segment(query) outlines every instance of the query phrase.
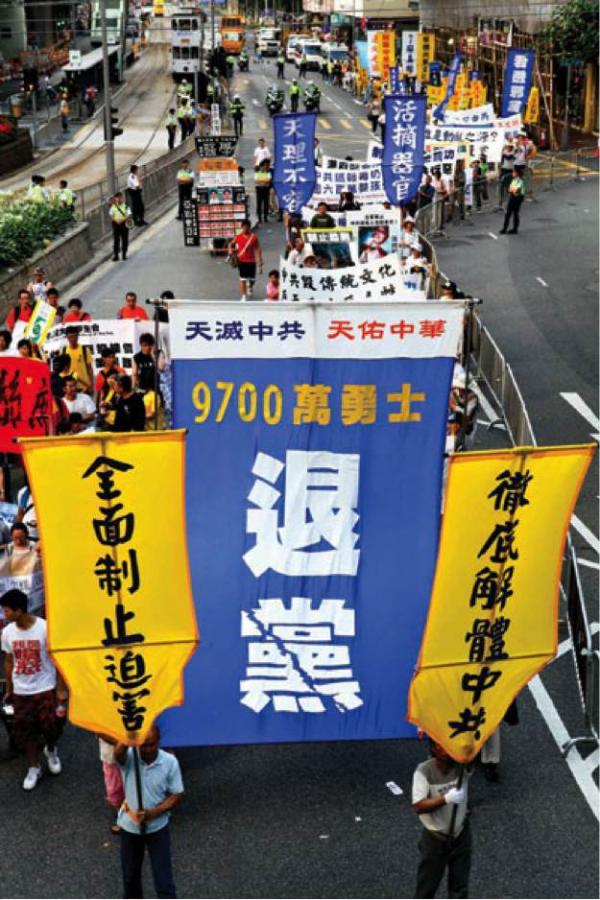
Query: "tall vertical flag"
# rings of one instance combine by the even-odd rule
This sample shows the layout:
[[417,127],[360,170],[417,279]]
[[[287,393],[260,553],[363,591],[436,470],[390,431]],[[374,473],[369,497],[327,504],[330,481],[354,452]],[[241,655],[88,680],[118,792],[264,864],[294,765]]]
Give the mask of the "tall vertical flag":
[[316,174],[314,144],[317,112],[299,112],[301,113],[278,114],[273,117],[274,129],[274,154],[275,160],[273,184],[277,195],[280,207],[291,213],[300,211],[310,200],[316,184]]
[[395,205],[409,202],[417,193],[423,173],[427,99],[425,94],[413,95],[398,95],[388,95],[384,98],[385,130],[382,165],[384,186],[389,202]]
[[433,110],[432,115],[433,119],[443,119],[447,104],[454,94],[456,82],[461,66],[463,59],[463,53],[456,53],[453,59],[448,73],[445,96],[441,103]]
[[[197,646],[198,637],[188,569],[184,505],[185,433],[181,431],[114,435],[96,434],[22,441],[23,451],[38,518],[42,552],[50,653],[70,688],[70,719],[86,729],[107,733],[126,743],[139,744],[158,714],[169,706],[180,704],[183,698],[183,669]],[[73,541],[65,541],[65,497],[69,497],[68,532],[78,538],[74,557]],[[160,508],[160,524],[157,528],[157,509]]]
[[440,743],[451,757],[464,763],[472,760],[497,727],[515,695],[556,655],[559,579],[568,525],[583,481],[597,447],[593,445],[549,448],[517,448],[512,450],[457,454],[451,458],[443,525],[432,596],[417,669],[410,687],[408,719]]
[[505,70],[501,106],[501,117],[506,117],[516,114],[521,113],[524,109],[528,99],[533,80],[533,74],[535,59],[535,51],[509,48]]

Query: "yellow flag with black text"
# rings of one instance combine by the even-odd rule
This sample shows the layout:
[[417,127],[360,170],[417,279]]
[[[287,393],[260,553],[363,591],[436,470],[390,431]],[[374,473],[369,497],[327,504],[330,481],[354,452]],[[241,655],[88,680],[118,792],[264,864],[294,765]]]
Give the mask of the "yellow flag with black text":
[[410,686],[407,718],[443,746],[447,753],[459,762],[470,762],[498,726],[513,698],[556,655],[559,585],[562,560],[569,520],[597,445],[548,448],[525,448],[457,454],[451,457],[444,517],[432,594],[417,668]]
[[70,690],[69,717],[76,724],[131,744],[140,743],[159,712],[183,702],[183,669],[196,648],[198,638],[188,566],[184,503],[185,431],[147,433],[97,434],[25,440],[21,442],[37,515],[42,552],[50,651]]

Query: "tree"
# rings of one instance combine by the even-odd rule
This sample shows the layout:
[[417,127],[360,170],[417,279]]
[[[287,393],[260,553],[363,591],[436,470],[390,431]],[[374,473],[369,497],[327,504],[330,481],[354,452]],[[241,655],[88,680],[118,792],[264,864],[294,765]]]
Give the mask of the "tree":
[[591,62],[597,59],[599,35],[599,28],[598,21],[600,9],[599,0],[568,0],[564,4],[556,8],[551,19],[546,28],[545,35],[550,51],[560,59],[577,61],[582,63]]
[[556,8],[551,19],[546,28],[544,35],[549,50],[559,61],[567,66],[567,76],[565,98],[565,113],[561,144],[561,149],[567,149],[569,142],[569,107],[572,66],[596,61],[598,52],[600,0],[568,0],[564,4]]

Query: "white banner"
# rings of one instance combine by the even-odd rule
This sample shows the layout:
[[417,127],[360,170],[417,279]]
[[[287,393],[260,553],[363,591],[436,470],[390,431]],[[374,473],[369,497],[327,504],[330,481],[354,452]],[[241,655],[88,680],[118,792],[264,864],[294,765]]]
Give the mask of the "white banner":
[[367,52],[368,56],[369,76],[374,77],[382,76],[379,70],[378,49],[377,35],[384,33],[381,31],[372,30],[367,32]]
[[401,67],[403,73],[412,76],[416,76],[417,72],[417,38],[418,32],[414,31],[404,31],[402,34],[402,44]]
[[324,270],[294,266],[281,259],[280,264],[280,296],[282,300],[310,302],[374,302],[392,300],[407,302],[413,301],[424,302],[426,293],[414,288],[414,279],[409,278],[406,286],[404,282],[400,259],[396,253],[389,253],[374,261],[356,265],[345,269]]
[[[115,351],[117,365],[124,369],[126,373],[131,374],[133,355],[140,350],[139,337],[145,333],[150,333],[154,336],[155,322],[130,320],[108,319],[89,322],[63,324],[53,327],[50,331],[44,345],[44,351],[51,357],[58,355],[67,345],[66,328],[74,324],[79,328],[79,344],[90,347],[93,355],[93,366],[95,375],[102,367],[102,350],[108,346]],[[168,344],[169,326],[163,322],[159,327],[159,348],[169,357]],[[148,307],[151,314],[154,308]]]
[[466,143],[470,149],[470,155],[474,158],[480,158],[484,154],[488,162],[498,163],[501,159],[503,146],[507,139],[513,137],[522,130],[521,115],[502,119],[497,119],[489,126],[476,127],[468,126],[426,125],[426,151],[428,151],[432,143]]
[[[405,357],[416,358],[455,357],[462,334],[465,303],[450,301],[429,301],[422,303],[405,303],[305,304],[287,303],[241,304],[236,301],[170,301],[171,342],[174,359],[212,359],[239,358],[242,346],[244,356],[250,358],[295,358],[299,357],[344,358],[350,352],[357,358],[371,359]],[[236,340],[219,340],[226,326],[231,330],[235,326]]]
[[326,169],[322,167],[317,169],[317,181],[314,194],[311,199],[311,203],[314,207],[319,202],[337,202],[341,193],[346,192],[353,192],[355,201],[361,204],[382,203],[387,201],[383,183],[381,168],[380,164],[370,164],[366,163],[364,168],[348,170],[340,169]]
[[451,111],[446,108],[444,116],[444,124],[449,125],[491,125],[496,118],[494,108],[492,103],[488,103],[472,109]]

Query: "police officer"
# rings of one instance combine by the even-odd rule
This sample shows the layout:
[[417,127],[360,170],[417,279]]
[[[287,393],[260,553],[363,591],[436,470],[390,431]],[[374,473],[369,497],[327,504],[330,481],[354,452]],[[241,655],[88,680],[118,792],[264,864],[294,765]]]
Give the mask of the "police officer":
[[129,234],[128,225],[132,220],[132,214],[131,210],[124,201],[123,193],[119,191],[114,196],[112,205],[110,206],[109,213],[112,222],[113,236],[113,261],[119,261],[119,251],[121,251],[123,260],[127,259],[128,241]]
[[61,207],[68,209],[73,210],[75,205],[75,194],[72,190],[68,188],[68,182],[63,179],[59,183],[58,201]]
[[190,98],[185,108],[185,132],[187,137],[194,133],[196,126],[196,113],[195,102],[193,98]]
[[[503,227],[500,231],[501,234],[517,234],[520,222],[519,215],[520,208],[524,199],[525,189],[524,182],[519,172],[515,166],[512,173],[513,176],[508,189],[508,203]],[[509,232],[508,227],[512,216],[513,220],[513,227]]]
[[245,110],[245,107],[240,98],[239,94],[235,94],[233,99],[230,104],[229,111],[233,121],[234,127],[234,131],[236,138],[241,136],[243,133],[243,118]]
[[299,85],[296,79],[294,79],[290,85],[289,90],[291,109],[292,112],[296,112],[298,110],[298,106],[300,95],[301,90]]
[[168,149],[171,150],[174,148],[178,121],[176,116],[176,112],[174,108],[170,108],[165,120],[165,125],[168,135]]
[[188,160],[184,159],[181,164],[176,176],[178,187],[179,203],[177,219],[181,220],[183,216],[183,205],[184,201],[192,199],[192,192],[194,180],[194,176]]
[[277,77],[283,79],[285,78],[284,74],[285,56],[282,50],[280,50],[277,59]]
[[45,186],[45,177],[38,175],[33,175],[30,185],[27,192],[27,199],[39,204],[49,202],[50,196],[48,189]]
[[181,142],[185,141],[187,134],[187,99],[181,102],[177,109],[176,117],[180,128],[181,138]]
[[180,100],[187,99],[191,94],[192,90],[192,86],[184,77],[180,83],[177,92],[177,94]]

